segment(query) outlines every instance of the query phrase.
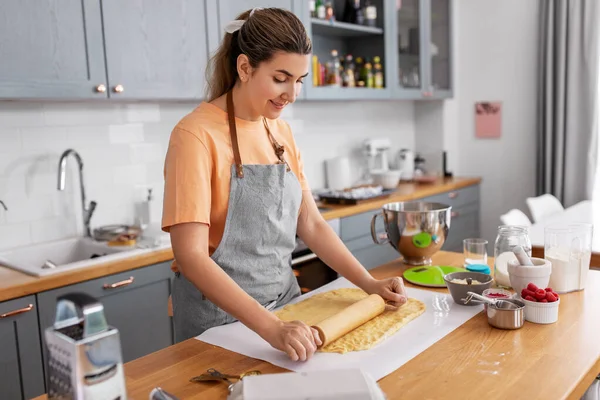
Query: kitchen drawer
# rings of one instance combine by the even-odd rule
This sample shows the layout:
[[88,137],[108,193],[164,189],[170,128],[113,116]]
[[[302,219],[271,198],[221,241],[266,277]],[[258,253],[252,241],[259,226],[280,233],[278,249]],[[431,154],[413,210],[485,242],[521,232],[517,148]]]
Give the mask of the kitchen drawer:
[[354,256],[368,269],[372,268],[393,260],[399,258],[400,254],[388,243],[382,245],[378,245],[373,242],[370,233],[369,235],[346,242],[345,244]]
[[138,358],[168,346],[174,343],[171,319],[168,315],[168,298],[171,292],[171,277],[170,262],[164,262],[145,267],[51,290],[38,294],[39,312],[40,323],[42,330],[53,324],[57,297],[70,292],[83,292],[96,298],[102,303],[108,324],[119,330],[122,349],[125,362]]
[[434,202],[445,204],[453,207],[454,209],[462,206],[474,203],[479,203],[479,185],[474,185],[468,187],[431,196],[421,199],[421,201]]
[[453,210],[454,217],[452,217],[447,239],[442,248],[444,250],[462,252],[462,243],[463,239],[473,237],[479,237],[479,204],[472,204],[470,205],[454,209]]
[[371,269],[399,258],[402,256],[389,244],[379,245],[374,244],[368,247],[352,251],[353,254],[362,265],[367,269]]
[[[378,209],[348,217],[342,218],[340,222],[340,236],[343,241],[352,240],[367,235],[371,238],[370,231],[371,222],[373,215],[380,213],[382,209],[378,208]],[[385,230],[381,219],[377,225],[377,231],[381,232]]]

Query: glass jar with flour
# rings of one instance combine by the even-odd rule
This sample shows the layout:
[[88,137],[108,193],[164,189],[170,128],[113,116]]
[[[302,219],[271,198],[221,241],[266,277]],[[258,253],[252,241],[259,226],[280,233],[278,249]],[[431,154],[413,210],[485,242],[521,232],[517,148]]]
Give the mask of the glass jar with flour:
[[494,266],[494,277],[496,282],[499,287],[509,288],[511,286],[508,271],[508,262],[512,261],[517,259],[513,252],[514,246],[521,246],[527,255],[531,257],[531,251],[532,247],[527,228],[522,226],[517,226],[503,225],[498,227],[498,233],[495,241],[494,250],[494,255],[495,259]]
[[591,258],[593,225],[584,223],[576,224],[552,224],[545,227],[545,258],[552,263],[552,272],[549,285],[558,293],[565,293],[584,289]]

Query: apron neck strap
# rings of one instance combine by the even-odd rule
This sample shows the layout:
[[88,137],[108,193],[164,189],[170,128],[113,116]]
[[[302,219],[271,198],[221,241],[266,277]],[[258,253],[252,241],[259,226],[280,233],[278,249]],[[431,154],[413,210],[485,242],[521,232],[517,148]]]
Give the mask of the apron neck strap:
[[[228,121],[235,163],[238,177],[243,179],[244,173],[240,154],[235,121],[235,117],[232,91],[229,91],[226,96],[227,106]],[[265,118],[262,119],[268,136],[272,144],[275,153],[278,159],[280,164],[286,164],[286,168],[289,173],[290,170],[289,165],[283,156],[285,151],[285,147],[278,143],[272,134]]]
[[235,118],[233,100],[232,91],[227,92],[227,110],[229,127],[235,163],[238,177],[243,179],[243,169],[240,154],[237,136],[237,131],[235,122]]

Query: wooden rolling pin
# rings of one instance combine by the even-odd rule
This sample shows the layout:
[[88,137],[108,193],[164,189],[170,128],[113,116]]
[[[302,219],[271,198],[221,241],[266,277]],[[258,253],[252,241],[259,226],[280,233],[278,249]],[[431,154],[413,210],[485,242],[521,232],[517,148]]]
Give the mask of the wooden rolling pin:
[[332,342],[368,321],[380,314],[385,310],[385,302],[382,297],[376,294],[373,294],[349,306],[340,312],[325,319],[312,327],[318,331],[322,344],[319,348],[323,347]]

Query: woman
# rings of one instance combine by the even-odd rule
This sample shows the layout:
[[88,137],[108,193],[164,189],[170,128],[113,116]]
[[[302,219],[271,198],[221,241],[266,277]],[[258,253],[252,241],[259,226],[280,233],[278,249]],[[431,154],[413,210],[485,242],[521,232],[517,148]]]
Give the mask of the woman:
[[278,117],[285,106],[294,102],[308,73],[311,43],[300,20],[293,14],[280,8],[248,10],[227,26],[224,39],[207,72],[209,86],[208,99],[180,121],[172,132],[165,164],[165,191],[162,229],[170,232],[175,259],[174,268],[176,275],[173,286],[173,308],[176,337],[178,341],[199,335],[206,329],[238,320],[254,331],[275,348],[286,352],[292,360],[307,360],[321,343],[317,332],[299,321],[282,322],[268,310],[285,304],[301,293],[291,267],[291,257],[297,235],[328,265],[368,293],[377,293],[397,307],[406,301],[402,279],[375,280],[352,255],[320,215],[303,173],[302,161],[289,126]]

